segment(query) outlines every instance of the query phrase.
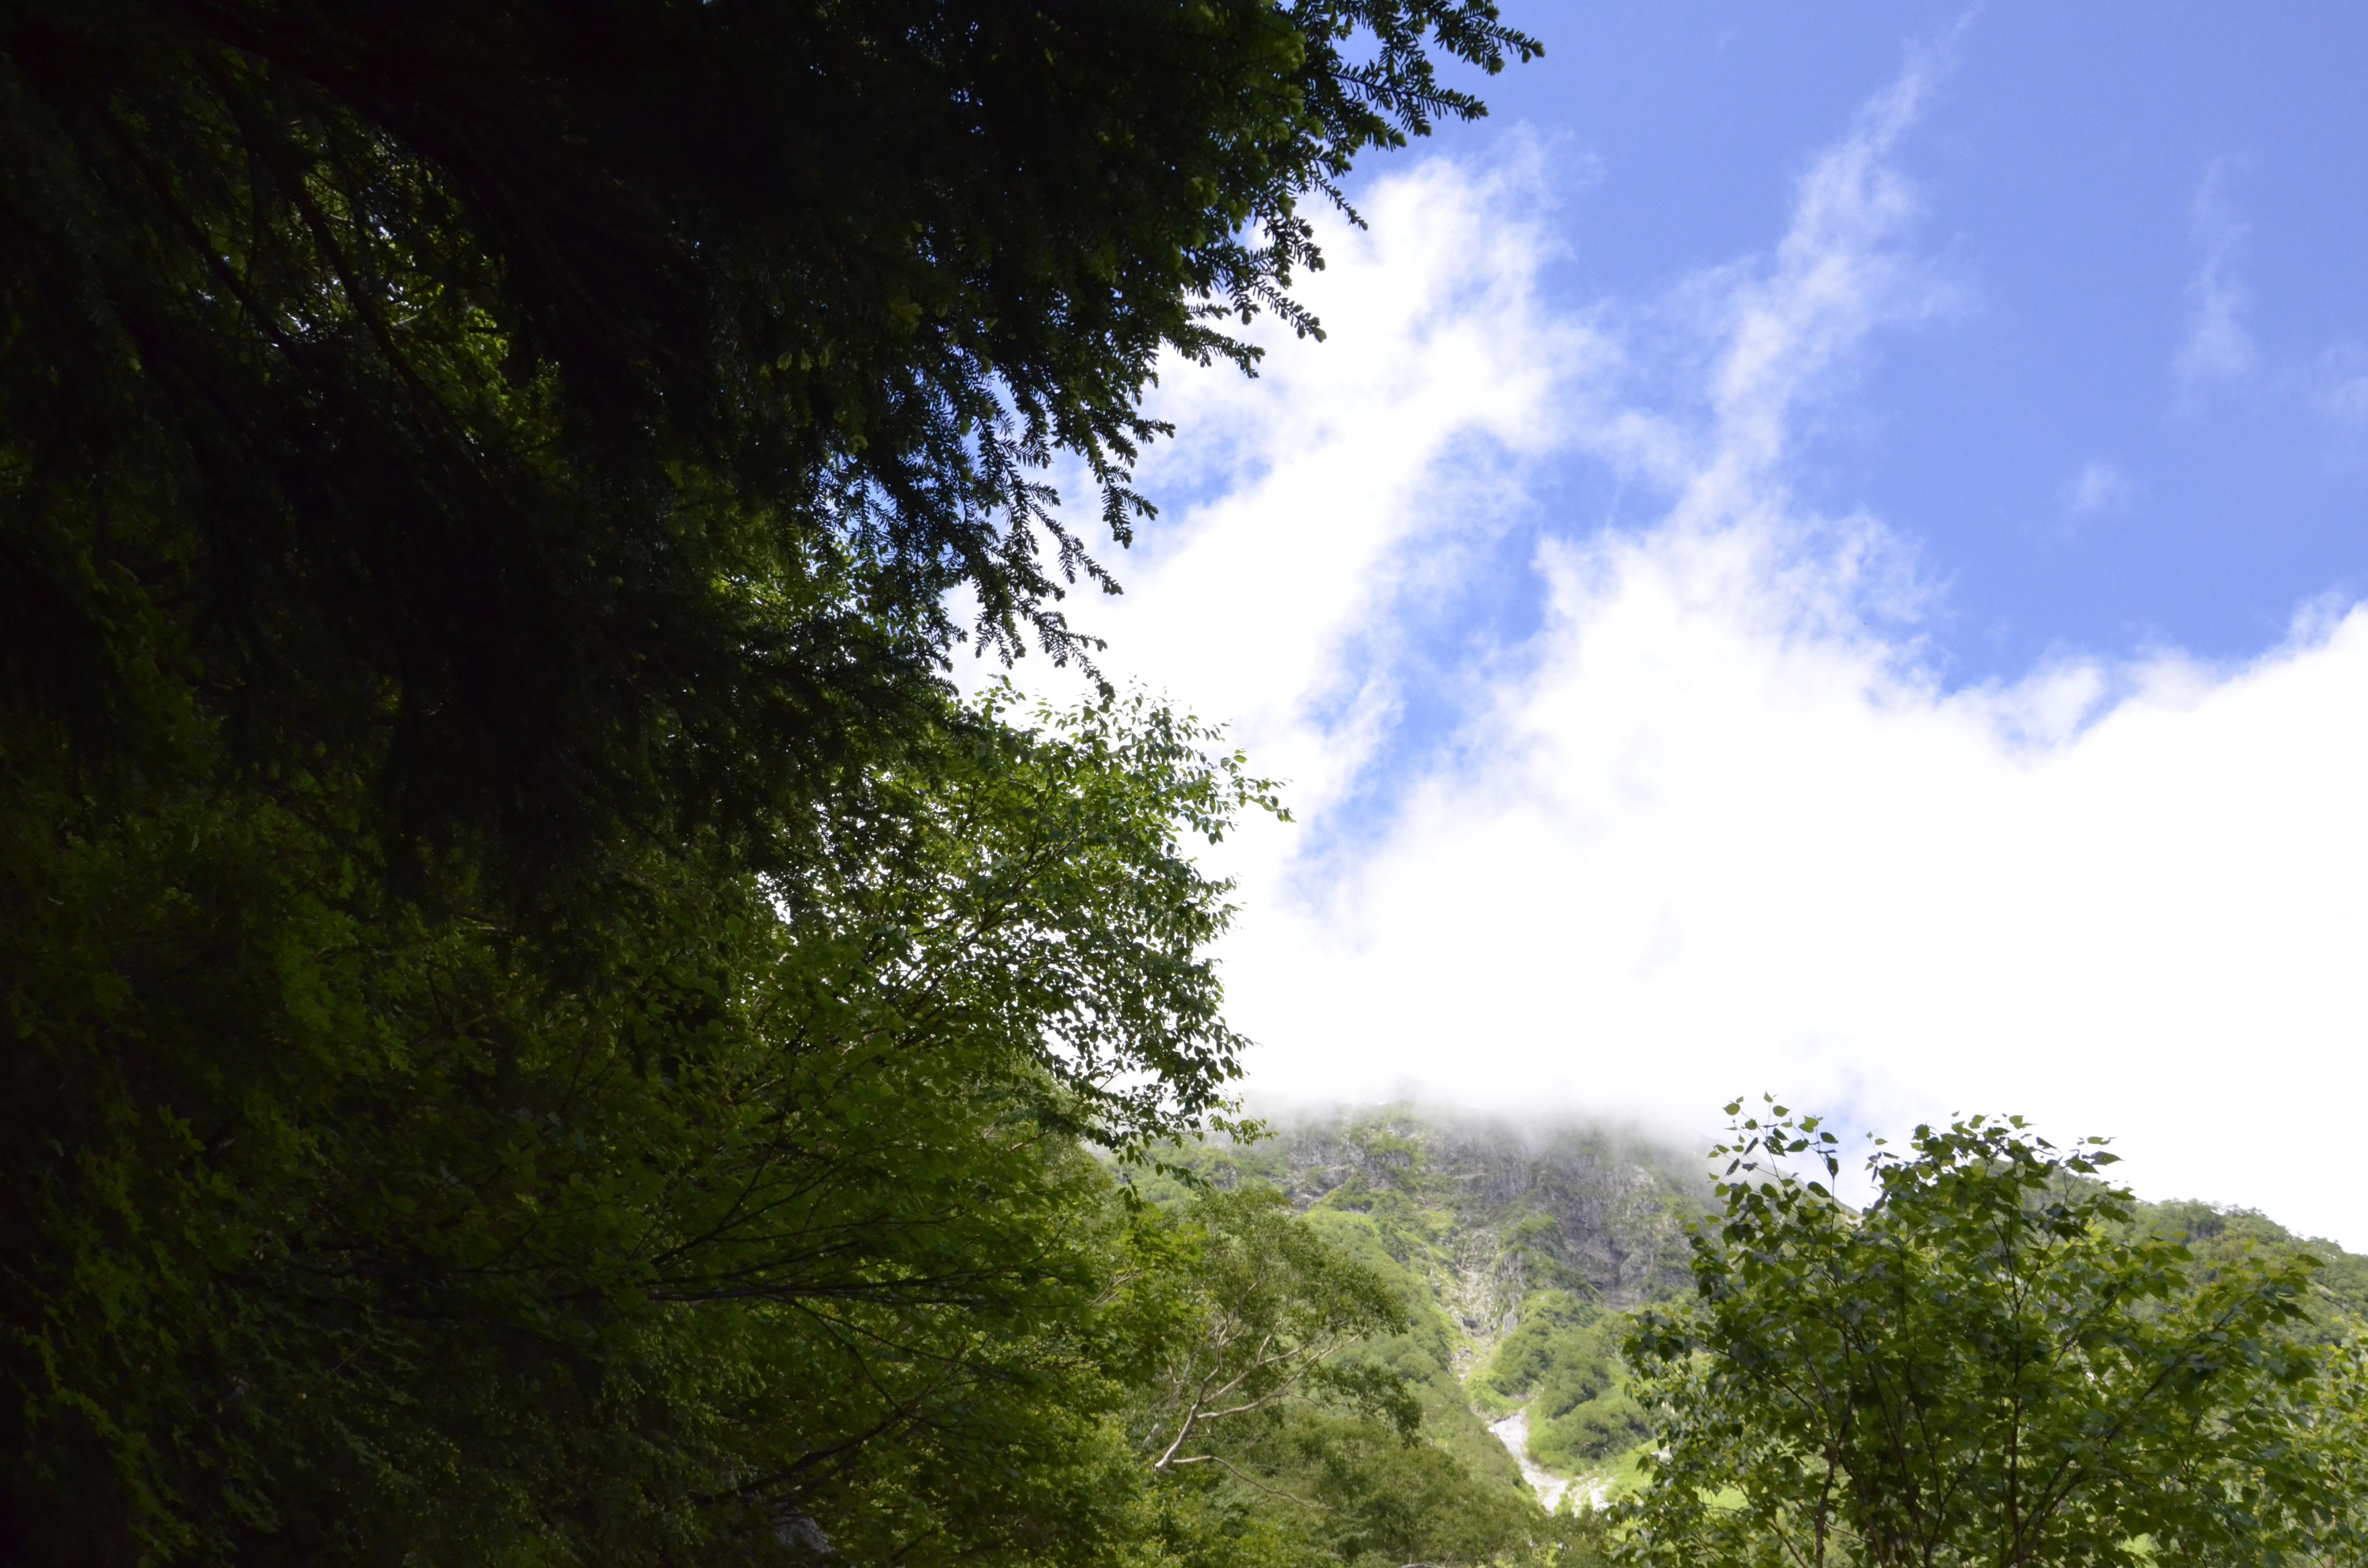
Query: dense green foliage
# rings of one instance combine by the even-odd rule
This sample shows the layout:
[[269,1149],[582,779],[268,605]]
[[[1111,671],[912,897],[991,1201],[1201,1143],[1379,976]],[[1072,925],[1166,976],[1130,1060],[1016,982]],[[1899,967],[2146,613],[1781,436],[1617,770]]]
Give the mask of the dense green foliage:
[[932,1479],[834,1512],[834,1528],[994,1536],[1020,1501],[934,1492],[995,1476],[940,1450],[1077,1437],[1000,1429],[1103,1405],[1028,1381],[1068,1377],[1095,1285],[1103,1178],[1075,1147],[1080,1130],[1118,1140],[1216,1092],[1234,1053],[1201,946],[1223,920],[1222,893],[1181,858],[1179,819],[1217,819],[1249,791],[1228,757],[1208,765],[1166,717],[1093,710],[1045,733],[965,727],[895,788],[896,809],[834,823],[838,858],[793,889],[653,873],[596,928],[575,934],[567,984],[516,957],[497,926],[427,919],[332,881],[302,824],[192,815],[188,840],[152,831],[138,860],[113,844],[69,845],[52,860],[37,941],[12,953],[19,1037],[7,1130],[26,1161],[11,1252],[17,1517],[70,1533],[99,1518],[161,1551],[310,1558],[393,1532],[443,1559],[529,1538],[589,1555],[720,1540],[774,1514],[908,1471]]
[[1626,1321],[1562,1291],[1539,1290],[1521,1303],[1518,1325],[1500,1341],[1487,1366],[1474,1376],[1474,1395],[1527,1410],[1527,1450],[1543,1467],[1565,1474],[1600,1470],[1635,1448],[1649,1435],[1646,1415],[1627,1389],[1620,1354]]
[[1186,1199],[1173,1187],[1143,1273],[1129,1284],[1122,1312],[1148,1354],[1133,1374],[1132,1448],[1147,1464],[1145,1560],[1215,1565],[1526,1562],[1573,1535],[1570,1520],[1548,1520],[1521,1487],[1507,1455],[1473,1425],[1453,1376],[1451,1332],[1417,1282],[1376,1245],[1376,1236],[1335,1214],[1294,1215],[1275,1188],[1254,1184]]
[[943,671],[965,624],[993,647],[1083,653],[1056,602],[1072,581],[1107,581],[1042,480],[1058,454],[1081,462],[1119,540],[1145,510],[1127,482],[1156,358],[1252,359],[1225,324],[1267,308],[1312,331],[1283,291],[1316,257],[1299,203],[1329,194],[1352,156],[1478,108],[1436,78],[1437,57],[1489,68],[1533,50],[1481,0],[1234,0],[1037,6],[714,0],[381,6],[355,0],[11,0],[0,5],[0,969],[7,1028],[0,1112],[0,1558],[48,1562],[542,1562],[886,1559],[1110,1560],[1132,1540],[1127,1360],[1108,1312],[1130,1225],[1091,1144],[1121,1150],[1219,1122],[1239,1057],[1204,951],[1227,914],[1190,846],[1270,796],[1189,722],[1120,701],[1058,719],[956,700]]
[[[1570,1532],[1566,1551],[1656,1552],[1638,1514],[1616,1505],[1649,1489],[1677,1407],[1636,1377],[1626,1344],[1640,1311],[1648,1324],[1685,1323],[1700,1300],[1698,1267],[1668,1271],[1656,1260],[1713,1194],[1687,1177],[1695,1164],[1590,1127],[1497,1125],[1398,1107],[1286,1119],[1261,1142],[1196,1148],[1188,1161],[1221,1187],[1288,1191],[1312,1223],[1398,1281],[1436,1335],[1401,1335],[1395,1362],[1424,1394],[1428,1434],[1484,1471],[1492,1457],[1464,1442],[1486,1437],[1457,1401],[1501,1428],[1543,1472],[1539,1484],[1571,1479],[1577,1516],[1542,1528]],[[2172,1296],[2194,1311],[2197,1292],[2274,1274],[2307,1280],[2265,1337],[2266,1354],[2321,1356],[2309,1404],[2291,1406],[2320,1496],[2362,1496],[2362,1401],[2356,1323],[2368,1259],[2295,1237],[2262,1215],[2196,1203],[2136,1204],[2068,1165],[2050,1176],[2045,1192],[2086,1204],[2101,1244],[2186,1253]],[[1742,1493],[1730,1473],[1705,1498],[1726,1523]],[[1763,1381],[1801,1367],[1801,1358],[1767,1356],[1756,1365]],[[1738,1371],[1726,1386],[1736,1398],[1775,1396]],[[1770,1310],[1812,1311],[1815,1301],[1782,1295]],[[1868,1310],[1869,1334],[1902,1320]],[[1702,1244],[1723,1247],[1713,1218]],[[1930,1238],[1937,1228],[1895,1210]],[[1980,1440],[1979,1427],[1959,1424],[1968,1442]],[[2065,1303],[2037,1305],[2042,1319]]]
[[1660,1426],[1650,1489],[1633,1508],[1627,1550],[1641,1562],[1695,1564],[2090,1564],[2140,1561],[2268,1562],[2357,1551],[2357,1387],[2351,1357],[2311,1343],[2308,1257],[2235,1252],[2203,1268],[2181,1240],[2139,1221],[2129,1193],[2097,1178],[2112,1156],[2087,1144],[2058,1152],[2011,1119],[1919,1128],[1907,1154],[1878,1151],[1869,1166],[1877,1197],[1855,1212],[1793,1159],[1838,1172],[1833,1133],[1780,1108],[1739,1121],[1727,1146],[1723,1220],[1697,1238],[1693,1303],[1643,1317],[1626,1346]]
[[1551,1497],[1555,1479],[1585,1478],[1549,1521],[1525,1526],[1537,1547],[1588,1556],[1605,1550],[1601,1520],[1588,1504],[1632,1473],[1644,1415],[1626,1392],[1617,1349],[1626,1321],[1617,1308],[1663,1298],[1683,1279],[1684,1227],[1708,1197],[1692,1160],[1602,1127],[1570,1122],[1524,1128],[1400,1107],[1286,1118],[1256,1143],[1212,1143],[1186,1152],[1183,1161],[1221,1189],[1283,1191],[1302,1205],[1308,1223],[1389,1279],[1416,1305],[1406,1330],[1361,1353],[1386,1359],[1424,1403],[1426,1436],[1472,1472],[1518,1495],[1520,1471],[1491,1424],[1520,1412],[1529,1422],[1525,1453]]
[[634,867],[629,845],[712,832],[768,867],[796,869],[814,847],[800,806],[937,710],[954,588],[966,590],[990,642],[1079,652],[1053,601],[1095,565],[1042,481],[1056,450],[1083,461],[1118,539],[1145,509],[1126,475],[1152,425],[1137,403],[1159,354],[1251,360],[1223,323],[1268,307],[1310,328],[1283,290],[1317,256],[1300,205],[1356,155],[1479,107],[1436,79],[1434,52],[1494,68],[1535,48],[1477,0],[1096,0],[1053,6],[791,0],[490,0],[393,7],[358,0],[9,0],[0,14],[0,694],[11,769],[69,767],[76,789],[222,769],[281,794],[355,780],[392,862],[423,878],[454,847],[511,895],[546,901]]

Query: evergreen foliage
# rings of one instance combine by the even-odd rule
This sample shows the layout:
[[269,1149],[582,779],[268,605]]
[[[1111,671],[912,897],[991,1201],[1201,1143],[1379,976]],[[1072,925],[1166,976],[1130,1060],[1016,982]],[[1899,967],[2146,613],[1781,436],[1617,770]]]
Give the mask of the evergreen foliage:
[[1285,290],[1318,257],[1301,201],[1332,194],[1353,155],[1480,108],[1436,77],[1435,54],[1494,68],[1536,50],[1481,0],[1094,0],[1072,4],[646,0],[591,7],[532,0],[391,7],[366,0],[11,0],[0,12],[0,670],[11,766],[113,778],[218,767],[281,794],[354,778],[394,865],[458,846],[511,894],[544,902],[623,869],[627,843],[713,831],[768,869],[796,868],[813,846],[800,802],[838,789],[909,723],[932,722],[957,587],[990,645],[1082,651],[1055,605],[1067,582],[1109,579],[1053,507],[1040,471],[1056,451],[1081,461],[1119,541],[1146,509],[1127,474],[1154,426],[1137,406],[1158,356],[1254,361],[1224,324],[1265,308],[1313,332]]

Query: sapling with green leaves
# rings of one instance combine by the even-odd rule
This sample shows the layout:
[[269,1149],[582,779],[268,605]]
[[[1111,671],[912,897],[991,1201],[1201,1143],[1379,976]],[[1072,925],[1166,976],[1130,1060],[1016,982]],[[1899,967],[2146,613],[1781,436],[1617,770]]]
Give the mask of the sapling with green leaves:
[[2325,1552],[2341,1535],[2342,1488],[2317,1418],[2326,1354],[2298,1340],[2311,1260],[2294,1256],[2244,1261],[2203,1276],[2183,1245],[2133,1225],[2133,1194],[2101,1176],[2115,1157],[2093,1138],[2059,1150],[2015,1118],[1974,1117],[1917,1129],[1904,1153],[1878,1145],[1866,1165],[1873,1197],[1859,1210],[1836,1196],[1839,1140],[1819,1119],[1776,1105],[1748,1118],[1736,1101],[1716,1192],[1725,1210],[1693,1239],[1691,1301],[1642,1316],[1626,1349],[1659,1428],[1648,1488],[1625,1512],[1632,1558],[1702,1568],[1934,1567],[2077,1568],[2135,1562],[2266,1562]]

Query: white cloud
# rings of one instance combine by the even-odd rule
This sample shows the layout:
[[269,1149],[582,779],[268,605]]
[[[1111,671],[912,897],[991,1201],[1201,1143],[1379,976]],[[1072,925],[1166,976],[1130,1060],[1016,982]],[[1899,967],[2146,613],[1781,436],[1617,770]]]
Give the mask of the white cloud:
[[1169,369],[1157,409],[1186,434],[1156,449],[1143,477],[1152,491],[1215,486],[1214,499],[1172,509],[1121,564],[1126,595],[1078,609],[1077,624],[1110,639],[1113,669],[1135,670],[1235,727],[1266,768],[1292,778],[1297,809],[1315,812],[1350,786],[1397,704],[1392,646],[1487,545],[1509,500],[1520,460],[1556,441],[1555,389],[1603,358],[1604,344],[1588,324],[1558,319],[1540,306],[1534,282],[1547,240],[1531,217],[1547,202],[1542,150],[1524,143],[1486,173],[1433,161],[1376,186],[1360,200],[1369,231],[1335,226],[1324,238],[1328,264],[1299,290],[1331,329],[1321,346],[1269,333],[1270,357],[1258,380]]
[[2174,360],[2174,370],[2182,397],[2192,401],[2214,383],[2238,380],[2251,373],[2259,358],[2258,350],[2245,319],[2252,301],[2237,271],[2248,229],[2238,217],[2227,188],[2239,166],[2236,161],[2216,157],[2207,165],[2192,206],[2191,233],[2201,257],[2189,287],[2190,312],[2185,336]]
[[2118,465],[2099,458],[2087,462],[2066,485],[2062,497],[2065,509],[2078,518],[2123,514],[2128,510],[2135,498],[2135,485]]
[[1549,554],[1555,597],[1548,663],[1506,694],[1465,766],[1429,779],[1381,847],[1318,904],[1258,908],[1235,960],[1247,1024],[1275,1045],[1266,1082],[1281,1093],[1381,1092],[1403,1077],[1498,1108],[1574,1100],[1696,1129],[1729,1093],[1765,1088],[1883,1127],[1963,1108],[2033,1113],[2055,1132],[2122,1134],[2149,1188],[2262,1204],[2290,1221],[2368,1243],[2347,1183],[2349,1109],[2368,1081],[2368,1003],[2357,980],[2368,921],[2368,753],[2353,716],[2368,710],[2368,617],[2354,614],[2245,671],[2219,676],[2172,661],[2128,673],[2129,691],[2107,702],[2108,671],[2074,666],[2009,689],[1945,696],[1902,669],[1894,647],[1829,628],[1804,633],[1779,546],[1749,530],[1601,540]]
[[[1099,609],[1114,663],[1235,729],[1259,764],[1290,778],[1303,826],[1261,828],[1223,846],[1246,909],[1225,953],[1235,1022],[1265,1043],[1251,1085],[1267,1095],[1378,1096],[1408,1084],[1487,1108],[1587,1108],[1706,1133],[1727,1096],[1762,1088],[1883,1128],[1964,1108],[2032,1113],[2055,1134],[2118,1133],[2142,1191],[2238,1201],[2368,1248],[2368,1221],[2349,1196],[2348,1113],[2368,1085],[2368,612],[2328,612],[2247,667],[2212,669],[2175,657],[2059,665],[2013,685],[1949,692],[1924,672],[1912,634],[1917,586],[1878,520],[1807,513],[1792,488],[1804,426],[1873,334],[1946,303],[1906,244],[1917,203],[1885,160],[1921,85],[1913,73],[1803,177],[1791,229],[1770,254],[1687,282],[1666,301],[1556,314],[1539,297],[1538,168],[1519,160],[1489,172],[1434,161],[1377,184],[1364,204],[1373,230],[1331,237],[1332,266],[1307,289],[1333,337],[1279,348],[1264,379],[1172,376],[1160,408],[1184,427],[1164,483],[1201,490],[1125,568],[1129,596]],[[1668,502],[1661,522],[1640,531],[1557,530],[1531,550],[1514,530],[1530,460],[1554,449],[1588,453]],[[1462,721],[1372,806],[1377,749],[1398,732],[1407,647],[1456,652]],[[1548,606],[1542,630],[1518,644],[1441,632],[1439,609],[1508,546],[1519,549]],[[1655,335],[1675,315],[1699,337]]]

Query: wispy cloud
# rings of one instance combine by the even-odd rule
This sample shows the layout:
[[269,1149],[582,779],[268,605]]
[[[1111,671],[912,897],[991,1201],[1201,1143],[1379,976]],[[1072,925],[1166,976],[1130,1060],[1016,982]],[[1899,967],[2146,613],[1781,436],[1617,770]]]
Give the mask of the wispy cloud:
[[[1822,516],[1801,501],[1808,432],[1880,335],[1948,304],[1912,246],[1917,195],[1889,161],[1926,82],[1913,71],[1802,176],[1790,225],[1767,253],[1683,282],[1666,297],[1557,312],[1542,296],[1537,165],[1422,165],[1370,193],[1371,234],[1340,233],[1311,293],[1334,332],[1325,346],[1281,345],[1263,380],[1181,376],[1163,394],[1201,468],[1170,477],[1192,494],[1109,612],[1114,660],[1236,730],[1259,762],[1292,779],[1304,826],[1260,828],[1222,847],[1245,910],[1225,954],[1235,1020],[1264,1043],[1251,1083],[1270,1096],[1380,1096],[1408,1085],[1488,1108],[1575,1106],[1702,1132],[1727,1095],[1766,1086],[1880,1127],[1965,1108],[2035,1112],[2055,1133],[2119,1132],[2145,1188],[2248,1202],[2365,1246],[2341,1121],[2368,1080],[2368,997],[2355,982],[2368,916],[2367,615],[2339,607],[2300,622],[2287,645],[2244,668],[2209,669],[2174,655],[2055,665],[2014,684],[1951,692],[1918,660],[1916,579],[1880,518]],[[1589,453],[1661,506],[1652,526],[1518,532],[1531,463],[1557,448]],[[1401,671],[1415,647],[1459,669],[1461,720],[1377,807],[1360,786],[1403,724]],[[1542,625],[1519,641],[1441,616],[1510,542],[1545,606]],[[1341,853],[1338,824],[1379,809]]]
[[2322,352],[2298,378],[2305,403],[2325,424],[2340,451],[2354,455],[2368,439],[2368,355],[2356,343],[2339,342]]
[[1793,453],[1802,403],[1831,385],[1837,371],[1881,324],[1933,308],[1941,297],[1901,246],[1918,206],[1914,188],[1885,162],[1930,88],[1930,68],[1920,62],[1861,112],[1850,136],[1816,161],[1799,184],[1793,220],[1767,274],[1736,288],[1725,350],[1709,381],[1715,446],[1690,478],[1672,520],[1691,525],[1741,520],[1782,503],[1784,465]]
[[2205,409],[2214,397],[2242,386],[2253,409],[2280,420],[2299,416],[2317,426],[2330,442],[2325,455],[2338,463],[2355,464],[2368,447],[2368,352],[2357,341],[2340,337],[2312,353],[2291,343],[2264,342],[2253,323],[2255,299],[2242,275],[2252,232],[2237,201],[2236,187],[2246,161],[2223,156],[2206,163],[2191,205],[2191,242],[2198,257],[2188,288],[2189,309],[2184,335],[2173,358],[2174,408],[2191,417]]
[[2123,514],[2129,509],[2135,496],[2135,484],[2117,464],[2103,459],[2089,460],[2065,485],[2062,501],[2066,511],[2079,519]]
[[1893,85],[1861,109],[1846,137],[1812,162],[1796,184],[1793,221],[1771,254],[1704,271],[1654,301],[1607,301],[1599,315],[1613,335],[1593,367],[1614,372],[1584,388],[1567,426],[1573,438],[1628,472],[1675,491],[1672,520],[1699,526],[1736,521],[1782,498],[1783,476],[1815,410],[1842,390],[1876,331],[1960,306],[1960,293],[1913,256],[1905,241],[1922,207],[1917,191],[1887,160],[1934,85],[1939,56],[1920,53]]
[[2204,169],[2191,208],[2191,237],[2200,257],[2189,287],[2190,310],[2186,333],[2174,359],[2174,373],[2181,396],[2191,402],[2215,384],[2238,380],[2252,373],[2260,356],[2246,319],[2252,301],[2237,272],[2248,230],[2237,213],[2231,187],[2242,166],[2239,161],[2223,157],[2212,160]]

